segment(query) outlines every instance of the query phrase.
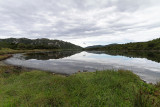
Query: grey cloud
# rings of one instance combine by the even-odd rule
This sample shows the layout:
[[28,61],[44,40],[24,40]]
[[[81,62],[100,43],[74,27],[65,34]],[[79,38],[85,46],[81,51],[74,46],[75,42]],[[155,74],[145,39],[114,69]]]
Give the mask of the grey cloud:
[[[157,12],[156,9],[160,9],[160,4],[159,0],[66,0],[68,1],[60,0],[34,0],[30,1],[26,0],[5,0],[0,2],[0,37],[4,37],[5,34],[7,38],[8,37],[20,37],[37,38],[41,38],[48,37],[46,38],[65,39],[78,39],[90,37],[96,37],[104,35],[110,35],[114,36],[117,32],[122,32],[127,34],[128,30],[130,30],[134,32],[144,30],[148,30],[158,28],[160,27],[160,20],[152,20],[160,18],[160,13]],[[152,13],[147,13],[148,10],[152,10]],[[143,17],[137,17],[141,15]],[[158,7],[155,9],[153,8]]]

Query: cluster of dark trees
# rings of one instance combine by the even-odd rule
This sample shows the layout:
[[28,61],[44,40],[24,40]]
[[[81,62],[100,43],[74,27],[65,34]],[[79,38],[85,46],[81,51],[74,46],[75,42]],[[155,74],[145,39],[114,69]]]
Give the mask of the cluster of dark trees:
[[59,40],[50,40],[45,38],[41,39],[32,39],[22,38],[18,39],[14,38],[9,38],[7,39],[0,39],[0,48],[4,48],[17,49],[82,49],[81,47],[68,42],[66,42]]
[[156,39],[155,39],[151,41],[145,42],[139,42],[133,43],[119,44],[112,44],[103,46],[87,47],[86,50],[160,50],[160,38]]

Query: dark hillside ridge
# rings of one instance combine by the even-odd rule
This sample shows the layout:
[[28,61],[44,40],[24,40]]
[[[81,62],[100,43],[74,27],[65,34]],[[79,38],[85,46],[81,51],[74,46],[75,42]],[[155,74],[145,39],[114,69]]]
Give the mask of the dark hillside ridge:
[[94,47],[84,48],[87,50],[109,50],[107,51],[116,50],[128,50],[126,51],[131,50],[136,50],[134,51],[139,50],[160,50],[160,38],[152,40],[151,41],[143,42],[128,43],[124,44],[112,44],[98,47]]
[[78,46],[68,42],[65,42],[61,40],[52,40],[44,38],[40,39],[35,39],[19,38],[20,39],[14,38],[10,38],[6,39],[0,39],[0,48],[4,48],[19,49],[82,49],[82,47]]
[[92,48],[99,47],[103,47],[105,45],[95,45],[86,47],[87,48]]

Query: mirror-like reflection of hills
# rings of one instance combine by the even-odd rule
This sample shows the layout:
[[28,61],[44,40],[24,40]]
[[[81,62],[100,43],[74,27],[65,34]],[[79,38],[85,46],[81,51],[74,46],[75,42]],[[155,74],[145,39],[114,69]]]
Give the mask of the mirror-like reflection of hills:
[[47,52],[33,53],[29,53],[25,55],[25,59],[27,60],[30,59],[45,60],[54,59],[59,59],[71,56],[80,52],[81,51],[55,51],[51,52]]
[[146,59],[150,60],[160,63],[160,52],[153,51],[155,52],[147,51],[102,51],[104,52],[98,51],[90,51],[90,53],[100,54],[104,53],[103,54],[115,55],[113,56],[117,55],[130,57],[139,58],[148,58]]
[[[26,56],[23,54],[14,54],[13,57],[9,58],[5,60],[5,63],[17,66],[20,66],[28,68],[36,69],[44,71],[48,71],[60,74],[65,74],[70,75],[79,71],[83,72],[84,71],[92,72],[97,70],[116,69],[114,70],[120,69],[129,70],[140,76],[143,80],[148,82],[155,83],[160,80],[160,63],[158,63],[160,58],[160,54],[156,52],[113,52],[97,51],[85,52],[85,51],[78,53],[80,52],[74,51],[53,51],[55,52],[35,53],[31,53]],[[124,56],[129,56],[127,57],[122,57]],[[140,57],[138,58],[133,58],[135,57]],[[30,60],[25,60],[27,59],[32,59]],[[63,58],[66,57],[68,58]],[[151,60],[146,60],[149,59]]]

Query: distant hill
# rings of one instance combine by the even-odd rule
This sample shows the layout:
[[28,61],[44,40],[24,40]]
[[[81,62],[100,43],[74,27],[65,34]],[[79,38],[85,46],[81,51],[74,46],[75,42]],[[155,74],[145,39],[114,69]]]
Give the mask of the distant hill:
[[112,44],[104,46],[102,46],[94,48],[95,47],[91,48],[93,47],[87,48],[84,49],[89,50],[160,50],[160,38],[152,40],[151,41],[143,42],[128,43],[124,44]]
[[92,48],[99,47],[103,47],[105,45],[95,45],[86,47],[87,48]]
[[160,50],[160,38],[152,40],[151,41],[143,42],[128,43],[124,44],[117,44],[109,46],[105,46],[104,49],[107,50]]
[[19,38],[20,39],[14,38],[10,38],[6,39],[0,39],[0,47],[3,48],[19,49],[82,49],[82,47],[78,46],[68,42],[66,42],[59,40],[52,40],[44,38],[40,39],[35,39]]

